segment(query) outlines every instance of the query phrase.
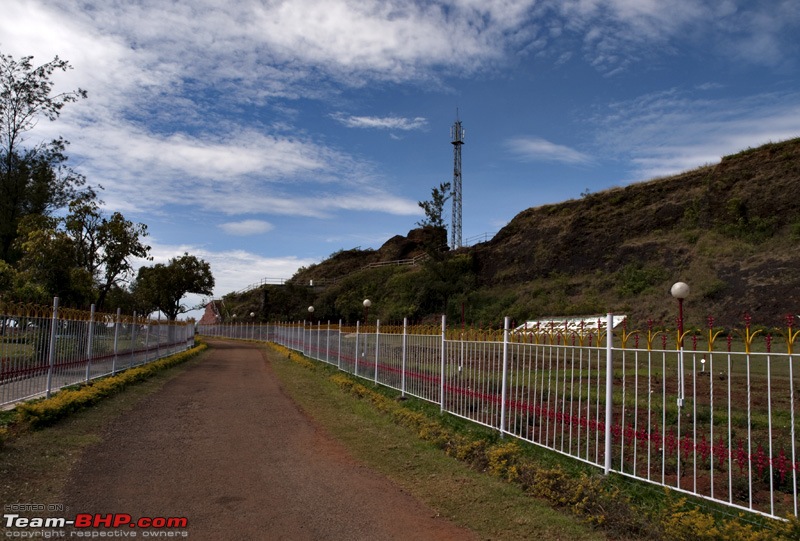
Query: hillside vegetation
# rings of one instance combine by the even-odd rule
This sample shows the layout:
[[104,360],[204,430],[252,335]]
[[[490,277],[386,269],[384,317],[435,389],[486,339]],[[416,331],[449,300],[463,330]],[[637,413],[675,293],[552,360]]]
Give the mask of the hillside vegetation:
[[[437,320],[443,312],[451,323],[497,327],[506,315],[519,322],[540,317],[625,313],[638,329],[651,320],[658,326],[675,327],[675,302],[669,295],[669,287],[678,280],[688,282],[692,291],[685,304],[687,325],[704,328],[709,314],[715,318],[715,326],[741,326],[746,312],[761,326],[783,326],[786,314],[797,313],[800,288],[800,202],[796,191],[800,186],[800,138],[751,149],[723,158],[720,163],[672,176],[589,194],[577,200],[527,209],[516,216],[491,241],[450,252],[440,250],[447,238],[444,229],[425,228],[411,231],[407,237],[394,237],[378,250],[342,250],[320,263],[298,271],[291,286],[272,286],[224,298],[227,313],[257,313],[261,319],[309,319],[308,305],[315,306],[314,319],[351,322],[364,317],[363,298],[373,301],[367,318],[384,322]],[[423,255],[429,256],[415,265],[375,266],[381,262],[413,258]]]

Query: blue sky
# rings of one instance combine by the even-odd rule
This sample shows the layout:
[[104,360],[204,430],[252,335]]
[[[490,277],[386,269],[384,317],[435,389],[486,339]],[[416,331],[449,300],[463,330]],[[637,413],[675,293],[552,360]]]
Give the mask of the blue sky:
[[215,275],[217,297],[265,278],[289,278],[298,267],[319,261],[340,249],[377,247],[395,234],[406,234],[423,217],[417,201],[429,199],[432,187],[453,178],[453,154],[449,131],[458,111],[467,135],[463,149],[463,239],[497,231],[523,209],[718,162],[721,156],[766,143],[800,136],[800,2],[787,1],[529,0],[378,1],[370,0],[126,0],[16,0],[4,3],[0,26],[0,52],[44,63],[59,54],[75,68],[55,78],[59,89],[85,88],[90,98],[67,107],[57,122],[42,121],[28,136],[28,144],[60,134],[70,141],[71,164],[94,184],[101,184],[106,208],[148,225],[155,262],[187,251],[208,260]]

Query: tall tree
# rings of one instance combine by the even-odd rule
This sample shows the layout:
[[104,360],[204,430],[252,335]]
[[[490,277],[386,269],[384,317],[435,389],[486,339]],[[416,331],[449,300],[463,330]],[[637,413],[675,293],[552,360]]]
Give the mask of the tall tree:
[[51,61],[35,67],[31,56],[23,57],[18,61],[11,56],[0,53],[0,260],[16,259],[12,251],[20,219],[29,214],[47,214],[64,206],[82,191],[94,193],[91,188],[85,187],[85,178],[67,167],[64,151],[68,142],[61,138],[26,146],[25,134],[34,128],[41,118],[56,120],[65,104],[85,98],[88,94],[82,89],[54,94],[52,76],[57,71],[72,69],[69,63],[56,57]]
[[39,215],[31,215],[23,218],[20,224],[20,235],[15,245],[22,255],[17,264],[19,282],[16,293],[17,297],[28,302],[46,303],[54,296],[58,296],[64,305],[77,306],[87,306],[93,301],[93,278],[90,272],[76,264],[76,253],[74,240],[59,226],[60,220]]
[[95,304],[101,310],[110,291],[132,275],[132,258],[147,258],[150,247],[142,243],[147,232],[145,224],[135,224],[127,220],[118,211],[107,218],[100,213],[98,201],[92,198],[80,197],[70,204],[70,213],[61,219],[37,214],[28,215],[20,221],[19,234],[15,247],[21,255],[17,267],[21,290],[19,296],[31,300],[38,296],[44,299],[56,295],[77,305]]
[[147,235],[147,226],[141,223],[136,224],[126,219],[120,212],[115,212],[108,218],[104,217],[99,208],[100,201],[93,197],[81,196],[70,203],[70,213],[64,220],[65,230],[73,240],[77,266],[86,269],[95,280],[97,293],[96,302],[98,309],[102,309],[108,294],[112,287],[120,285],[120,281],[125,281],[132,273],[132,258],[148,258],[150,247],[142,242]]
[[209,295],[213,294],[214,279],[208,263],[185,252],[183,256],[172,258],[166,265],[160,263],[150,267],[141,267],[132,288],[134,295],[148,311],[159,310],[166,315],[169,320],[175,320],[179,314],[184,313],[193,308],[180,304],[186,294],[191,293],[203,295]]
[[447,182],[440,184],[439,187],[434,187],[431,192],[431,200],[418,202],[418,204],[423,210],[425,214],[425,219],[417,223],[419,225],[423,227],[431,226],[444,228],[444,221],[443,216],[444,210],[444,206],[447,201],[452,195],[450,190],[451,184]]
[[418,202],[418,204],[423,210],[425,214],[425,219],[416,224],[427,230],[423,245],[425,252],[431,257],[435,259],[440,259],[447,249],[447,232],[444,222],[444,207],[446,203],[452,195],[450,182],[445,182],[436,187],[431,190],[431,200]]
[[148,256],[151,247],[142,243],[142,239],[147,235],[147,226],[141,223],[135,224],[127,219],[119,212],[115,212],[109,219],[104,219],[99,229],[99,244],[101,248],[101,263],[103,272],[98,285],[98,294],[97,303],[98,307],[103,307],[109,292],[130,276],[133,271],[131,257],[153,259]]

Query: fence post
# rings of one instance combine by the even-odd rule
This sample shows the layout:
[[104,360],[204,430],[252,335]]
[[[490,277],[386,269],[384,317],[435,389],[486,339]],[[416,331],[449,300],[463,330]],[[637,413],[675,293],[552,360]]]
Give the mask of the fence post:
[[330,339],[330,320],[327,321],[326,334],[326,346],[325,351],[326,349],[325,362],[329,364],[330,364],[330,343],[329,345]]
[[137,315],[136,311],[133,311],[132,323],[131,324],[130,343],[131,354],[130,358],[129,367],[133,366],[135,358],[136,344],[136,332],[137,326],[136,321]]
[[359,347],[359,339],[360,321],[356,321],[356,337],[354,357],[355,357],[354,364],[354,375],[357,376],[358,360],[360,352]]
[[402,363],[401,370],[401,396],[405,397],[406,370],[407,340],[407,318],[403,318],[403,331],[402,342],[401,363]]
[[608,475],[611,471],[612,459],[611,455],[612,449],[612,432],[611,428],[613,420],[613,410],[612,406],[613,394],[613,314],[608,313],[606,327],[606,401],[605,424],[605,451],[604,474]]
[[145,356],[145,362],[151,362],[151,355],[149,341],[150,330],[152,322],[149,314],[146,314],[144,318],[145,330],[145,340],[144,344]]
[[341,370],[341,359],[342,351],[341,353],[342,339],[342,320],[340,319],[338,323],[338,333],[337,340],[338,344],[337,349],[337,368]]
[[[159,309],[157,319],[157,327],[156,340],[157,344],[156,349],[156,357],[157,359],[161,357],[160,353],[161,345],[161,325],[160,323],[161,313]],[[114,348],[116,349],[116,344]],[[115,352],[116,355],[116,350]]]
[[445,398],[444,394],[445,386],[445,369],[446,347],[446,315],[442,314],[441,333],[441,356],[440,379],[440,412],[444,412],[445,408]]
[[376,328],[375,349],[376,347],[375,360],[374,381],[377,386],[378,383],[378,376],[379,346],[379,338],[380,320],[376,318]]
[[46,389],[46,398],[49,398],[51,394],[52,384],[52,379],[55,361],[55,343],[57,335],[56,333],[58,318],[58,312],[59,298],[54,296],[53,303],[53,311],[51,320],[50,335],[50,339],[48,351],[48,369]]
[[95,304],[92,304],[90,310],[90,318],[88,324],[88,335],[86,355],[87,360],[85,381],[88,383],[90,380],[90,370],[92,355],[93,342],[94,332],[94,328]]
[[503,357],[502,366],[501,401],[500,430],[500,437],[504,438],[506,415],[507,376],[508,362],[509,319],[507,315],[504,319]]
[[116,313],[115,324],[114,338],[113,349],[112,369],[111,373],[113,376],[116,372],[116,366],[118,351],[118,342],[120,321],[121,309],[122,308],[118,308]]

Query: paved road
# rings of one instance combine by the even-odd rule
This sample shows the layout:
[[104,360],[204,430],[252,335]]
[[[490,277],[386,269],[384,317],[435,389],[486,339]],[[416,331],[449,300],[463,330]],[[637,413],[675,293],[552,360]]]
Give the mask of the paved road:
[[344,449],[313,424],[282,391],[262,351],[245,343],[216,342],[206,356],[118,420],[105,434],[102,442],[89,448],[77,464],[66,490],[67,516],[77,513],[126,513],[136,517],[187,517],[187,536],[194,540],[389,540],[393,539],[438,540],[474,539],[474,535],[434,516],[434,512],[407,494],[389,480],[369,470],[350,457]]

